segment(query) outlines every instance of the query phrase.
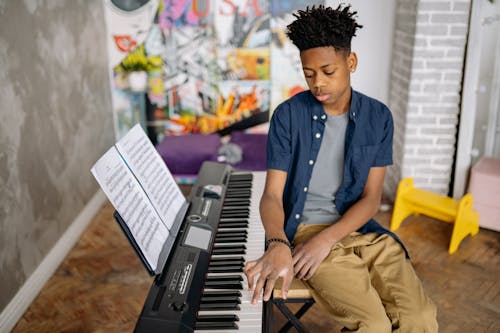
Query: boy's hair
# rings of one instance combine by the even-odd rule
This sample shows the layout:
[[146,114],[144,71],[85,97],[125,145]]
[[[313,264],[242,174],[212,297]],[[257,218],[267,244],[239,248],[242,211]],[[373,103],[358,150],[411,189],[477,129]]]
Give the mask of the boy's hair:
[[338,50],[342,50],[349,54],[351,47],[351,38],[356,35],[356,29],[362,28],[353,17],[358,13],[356,11],[350,12],[350,5],[345,6],[343,9],[341,4],[336,9],[319,5],[318,7],[312,6],[311,8],[307,7],[305,11],[300,10],[292,15],[297,19],[287,26],[286,34],[297,47],[301,51],[313,48],[331,46]]

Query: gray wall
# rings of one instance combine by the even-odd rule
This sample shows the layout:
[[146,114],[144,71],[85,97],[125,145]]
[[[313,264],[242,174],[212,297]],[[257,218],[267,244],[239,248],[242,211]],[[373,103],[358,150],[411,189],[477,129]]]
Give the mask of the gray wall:
[[100,0],[86,1],[46,1],[26,0],[22,1],[0,0],[0,282],[0,311],[2,311],[48,252],[98,189],[89,171],[92,164],[113,142],[113,127],[107,65],[103,8]]

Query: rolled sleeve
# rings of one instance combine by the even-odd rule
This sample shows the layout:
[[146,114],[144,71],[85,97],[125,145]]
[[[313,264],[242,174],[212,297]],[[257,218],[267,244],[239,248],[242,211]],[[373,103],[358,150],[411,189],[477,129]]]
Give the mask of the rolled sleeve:
[[388,109],[386,109],[386,117],[383,128],[384,128],[381,142],[380,142],[378,151],[375,159],[374,166],[380,167],[390,165],[393,163],[392,152],[394,127],[392,115]]
[[266,151],[266,165],[268,169],[275,169],[284,171],[288,171],[291,159],[291,141],[290,112],[289,107],[285,104],[281,104],[275,111],[271,119],[268,135]]

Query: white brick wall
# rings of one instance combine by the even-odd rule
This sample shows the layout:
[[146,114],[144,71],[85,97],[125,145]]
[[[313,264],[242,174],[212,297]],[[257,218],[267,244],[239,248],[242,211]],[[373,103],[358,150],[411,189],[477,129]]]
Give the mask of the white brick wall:
[[[386,185],[386,192],[390,197],[394,197],[397,184],[401,178],[412,176],[416,186],[432,190],[442,194],[448,194],[454,158],[459,109],[461,84],[470,4],[470,0],[464,1],[428,0],[398,0],[394,44],[389,106],[392,110],[396,125],[394,151],[397,162],[389,169]],[[412,8],[416,11],[412,15],[406,11]],[[409,27],[413,22],[414,28]],[[398,24],[400,20],[406,22]],[[413,31],[413,36],[408,35]]]

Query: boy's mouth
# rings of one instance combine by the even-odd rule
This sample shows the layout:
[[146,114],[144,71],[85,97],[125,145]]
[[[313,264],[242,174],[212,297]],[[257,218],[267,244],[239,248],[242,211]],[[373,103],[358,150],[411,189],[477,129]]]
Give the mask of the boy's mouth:
[[325,101],[326,100],[330,97],[330,94],[315,94],[316,99],[321,102]]

